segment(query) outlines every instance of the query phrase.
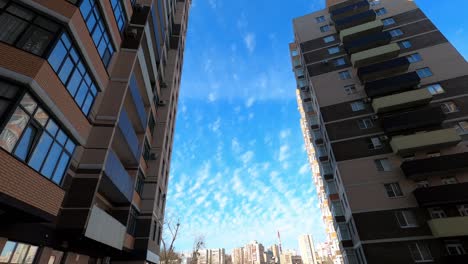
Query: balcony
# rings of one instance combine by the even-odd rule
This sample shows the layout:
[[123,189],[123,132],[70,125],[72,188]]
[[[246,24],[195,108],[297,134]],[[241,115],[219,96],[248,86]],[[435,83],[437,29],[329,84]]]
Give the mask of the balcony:
[[373,108],[376,113],[384,113],[397,110],[418,106],[427,105],[432,99],[432,94],[426,89],[420,89],[401,93],[387,96],[374,99],[372,103]]
[[99,185],[99,192],[103,194],[111,201],[116,204],[121,205],[128,205],[131,203],[133,195],[133,186],[134,186],[132,178],[131,178],[115,153],[111,150],[109,150],[106,162],[105,164],[103,177]]
[[136,79],[134,74],[132,74],[129,84],[129,88],[133,102],[137,112],[141,127],[143,132],[146,128],[147,122],[147,116],[145,108],[142,97],[141,97]]
[[357,74],[361,82],[367,82],[372,80],[381,79],[401,73],[405,72],[408,70],[410,63],[406,57],[402,57],[390,60],[360,68],[358,69]]
[[422,109],[416,110],[384,117],[382,121],[383,128],[386,133],[393,133],[401,131],[409,131],[417,129],[438,126],[442,123],[446,116],[440,107],[430,107]]
[[339,223],[338,226],[338,228],[336,228],[338,239],[340,243],[341,247],[345,248],[352,247],[353,247],[353,244],[351,235],[346,223]]
[[380,46],[386,45],[390,43],[392,38],[389,32],[376,32],[376,33],[353,40],[344,43],[344,49],[348,52],[346,53],[351,54],[370,49]]
[[348,16],[351,16],[358,13],[369,10],[370,6],[367,0],[362,0],[360,1],[352,1],[348,2],[347,1],[345,5],[337,5],[333,7],[332,8],[331,6],[329,10],[331,18],[333,21],[337,21],[344,18]]
[[140,148],[138,138],[136,133],[125,109],[122,109],[119,119],[118,124],[119,129],[118,129],[116,137],[123,140],[126,144],[118,144],[121,142],[117,142],[114,146],[114,149],[121,159],[124,164],[129,165],[134,165],[138,164],[140,155]]
[[459,217],[454,217],[434,219],[429,220],[428,223],[434,237],[441,238],[451,237],[468,236],[468,216],[463,216]]
[[335,21],[335,28],[339,31],[362,24],[373,21],[376,19],[376,14],[374,10],[368,10],[366,11],[361,13],[346,17],[342,19]]
[[[426,188],[419,188],[414,191],[414,195],[416,199],[421,207],[431,207],[445,205],[450,205],[457,204],[468,203],[468,183],[464,183],[452,184],[435,186]],[[428,164],[433,158],[427,159],[423,166]],[[431,167],[438,169],[435,165]],[[464,167],[467,167],[467,162]],[[426,166],[425,169],[429,169]]]
[[130,23],[131,24],[144,26],[148,20],[148,19],[150,12],[150,8],[147,6],[141,6],[138,8],[133,8],[133,12]]
[[336,222],[344,222],[346,221],[345,218],[343,206],[342,206],[340,201],[333,201],[331,204],[331,212]]
[[421,80],[416,72],[411,72],[405,74],[375,81],[369,82],[365,84],[365,90],[368,97],[372,98],[390,95],[395,93],[407,91],[411,90],[419,84]]
[[383,27],[383,23],[379,20],[375,20],[375,21],[370,22],[343,30],[340,33],[340,38],[343,43],[344,43],[356,40],[360,38],[380,32],[382,32]]
[[375,63],[394,58],[398,56],[400,52],[400,48],[398,44],[394,43],[393,43],[363,51],[351,55],[351,61],[355,68],[366,66]]
[[324,162],[326,163],[321,163],[321,164],[320,168],[322,177],[327,181],[333,179],[334,175],[333,169],[330,163],[331,162]]
[[458,134],[455,129],[451,128],[447,129],[437,130],[435,131],[418,133],[406,136],[401,136],[393,137],[390,143],[394,153],[401,155],[412,154],[417,151],[426,150],[428,151],[457,145],[462,139]]
[[103,210],[98,207],[94,205],[91,211],[87,224],[85,232],[85,236],[89,238],[104,244],[108,245],[122,251],[126,231],[126,227],[118,221]]
[[320,161],[327,161],[328,159],[328,152],[327,148],[323,145],[316,147],[316,152],[317,156]]
[[314,143],[316,145],[320,145],[324,143],[322,134],[320,130],[312,130],[311,132],[313,137]]

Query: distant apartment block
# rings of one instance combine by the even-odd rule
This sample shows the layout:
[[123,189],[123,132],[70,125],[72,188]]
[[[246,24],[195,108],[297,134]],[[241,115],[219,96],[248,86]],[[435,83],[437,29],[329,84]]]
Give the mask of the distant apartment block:
[[[468,64],[431,21],[418,7],[414,1],[402,0],[328,0],[326,9],[294,19],[294,42],[290,45],[294,71],[296,75],[300,108],[304,112],[303,129],[306,145],[311,141],[320,174],[315,185],[322,185],[327,199],[320,199],[321,204],[328,204],[344,263],[374,264],[413,263],[468,263],[468,143]],[[444,19],[450,19],[451,13]]]
[[317,264],[317,260],[316,255],[314,243],[313,239],[311,235],[303,235],[299,236],[299,244],[300,256],[301,254],[303,264]]
[[198,259],[197,263],[200,264],[225,264],[226,262],[225,258],[226,258],[225,250],[224,248],[221,248],[217,249],[209,249],[201,250]]

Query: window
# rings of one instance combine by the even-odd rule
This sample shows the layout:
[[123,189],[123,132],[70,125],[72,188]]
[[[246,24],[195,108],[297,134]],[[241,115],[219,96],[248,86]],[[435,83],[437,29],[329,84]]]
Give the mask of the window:
[[139,214],[135,207],[133,206],[131,206],[128,220],[127,231],[129,235],[135,236],[136,234],[136,229],[137,219],[139,215]]
[[153,221],[153,225],[152,240],[154,241],[156,240],[156,236],[158,228],[157,225],[157,221]]
[[39,247],[12,241],[7,241],[1,253],[0,258],[0,263],[23,264],[32,264],[36,256]]
[[376,165],[378,171],[382,172],[386,172],[391,171],[391,166],[390,161],[386,158],[382,158],[384,159],[378,159],[374,160],[375,165]]
[[45,177],[51,180],[57,184],[60,184],[63,177],[68,166],[76,145],[49,115],[37,102],[30,94],[26,93],[22,98],[19,104],[0,135],[0,147],[1,147],[27,164]]
[[301,66],[300,61],[299,59],[294,59],[293,61],[293,65],[294,67],[298,67]]
[[422,58],[419,53],[415,53],[413,54],[412,54],[406,57],[410,63],[414,63],[417,62],[422,61]]
[[416,70],[417,73],[420,78],[425,78],[429,77],[433,75],[432,70],[431,72],[430,68],[426,67],[427,68],[424,68]]
[[446,245],[446,249],[448,254],[451,255],[464,255],[466,254],[465,250],[463,246],[460,242],[456,241],[452,241],[454,242],[447,242]]
[[334,62],[334,66],[337,66],[335,67],[341,66],[346,64],[346,62],[344,58],[337,58],[339,59],[335,59]]
[[149,161],[151,157],[151,149],[150,145],[146,139],[145,141],[143,153],[143,157],[145,161]]
[[7,119],[7,115],[15,103],[18,97],[19,97],[20,89],[16,86],[4,81],[0,80],[0,128],[2,124],[2,121]]
[[429,250],[426,244],[419,242],[411,242],[409,245],[409,249],[413,259],[416,262],[423,262],[430,261],[433,259]]
[[307,86],[307,83],[305,79],[299,79],[298,82],[299,87],[302,88]]
[[1,0],[0,3],[0,41],[4,42],[31,53],[40,56],[44,56],[53,44],[54,37],[59,33],[60,29],[59,25],[44,17],[38,15],[29,9],[23,7],[10,1]]
[[142,171],[139,168],[136,181],[135,190],[140,196],[141,198],[144,185],[145,177]]
[[410,41],[406,40],[404,41],[398,42],[398,46],[399,45],[401,49],[407,49],[412,47],[412,45]]
[[429,208],[430,215],[432,219],[446,218],[447,217],[445,212],[442,208],[438,207],[433,207],[435,208]]
[[460,135],[463,134],[464,134],[468,133],[468,122],[466,121],[460,121],[462,122],[457,122],[459,123],[455,125],[455,128]]
[[304,69],[300,68],[301,69],[296,69],[296,75],[299,79],[300,78],[304,77]]
[[360,129],[364,130],[365,129],[369,129],[373,127],[373,123],[371,119],[365,118],[367,119],[362,119],[358,120],[358,124]]
[[326,32],[330,31],[330,26],[329,25],[325,25],[325,26],[320,27],[320,31],[322,32]]
[[418,223],[417,222],[416,217],[413,211],[407,210],[402,210],[404,211],[399,211],[395,212],[396,217],[399,224],[401,228],[409,228],[418,227]]
[[394,29],[389,31],[390,34],[393,38],[403,35],[403,33],[401,29]]
[[380,4],[382,2],[379,0],[369,0],[369,4],[372,6],[375,6]]
[[388,184],[384,184],[385,190],[386,188],[387,196],[390,198],[400,197],[404,195],[403,194],[400,187],[399,183],[390,183]]
[[53,50],[48,59],[48,62],[57,74],[59,78],[67,89],[85,115],[89,114],[92,105],[97,94],[96,86],[94,82],[91,78],[86,68],[77,52],[71,42],[68,34],[63,33]]
[[377,16],[381,16],[387,14],[387,10],[385,8],[381,8],[376,10],[375,11],[377,15]]
[[382,21],[384,26],[387,26],[395,24],[397,22],[392,18],[386,18],[388,19],[383,19]]
[[125,12],[122,5],[121,0],[110,0],[111,5],[113,10],[115,20],[120,31],[122,32],[127,21],[126,17]]
[[328,49],[329,54],[335,54],[340,52],[340,48],[337,46],[329,48]]
[[162,230],[161,225],[159,228],[157,241],[158,245],[160,244],[161,240]]
[[291,55],[294,56],[298,56],[298,51],[295,49],[291,51]]
[[450,101],[448,102],[442,103],[441,106],[442,109],[445,114],[453,113],[458,112],[460,111],[458,107],[454,102]]
[[348,85],[344,86],[344,89],[347,95],[349,95],[357,93],[357,91],[355,85]]
[[355,112],[365,110],[366,107],[365,106],[364,102],[360,101],[358,101],[350,103],[351,108],[353,112]]
[[383,145],[379,137],[373,137],[368,141],[370,141],[369,144],[369,149],[372,150],[379,149],[383,147]]
[[419,188],[428,188],[430,186],[428,181],[427,180],[424,180],[416,182],[416,187]]
[[323,39],[325,43],[329,43],[335,41],[335,37],[332,35],[330,36],[324,37]]
[[98,6],[95,0],[83,0],[80,6],[80,10],[89,32],[99,54],[105,67],[108,67],[109,64],[114,51],[113,45],[111,44],[109,34],[102,16]]
[[442,184],[446,185],[453,184],[457,184],[458,182],[456,177],[452,176],[450,177],[443,177],[441,180]]
[[317,23],[321,23],[326,21],[325,16],[320,16],[315,18]]
[[339,71],[339,76],[341,80],[351,79],[351,75],[349,71],[341,71],[340,73]]
[[465,205],[458,205],[457,207],[459,212],[461,216],[468,216],[468,204],[463,204]]
[[149,126],[148,124],[151,134],[152,135],[154,135],[155,124],[155,120],[152,111],[150,114],[149,122]]
[[445,91],[441,85],[439,84],[433,84],[431,85],[430,85],[426,87],[431,94],[434,95],[445,93]]

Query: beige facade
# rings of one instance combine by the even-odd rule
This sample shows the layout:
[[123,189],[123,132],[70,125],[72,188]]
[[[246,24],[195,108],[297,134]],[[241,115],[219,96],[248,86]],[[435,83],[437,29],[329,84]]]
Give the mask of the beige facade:
[[303,235],[299,236],[299,245],[300,253],[302,258],[302,262],[305,264],[318,264],[317,261],[316,253],[313,239],[311,235]]

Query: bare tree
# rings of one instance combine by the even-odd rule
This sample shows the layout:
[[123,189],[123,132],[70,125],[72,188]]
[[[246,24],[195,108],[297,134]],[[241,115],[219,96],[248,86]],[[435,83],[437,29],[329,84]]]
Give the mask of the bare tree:
[[205,237],[200,235],[195,238],[193,248],[191,262],[188,264],[196,264],[198,263],[198,259],[200,255],[200,250],[204,249],[205,247]]
[[175,251],[175,245],[174,245],[179,233],[180,223],[179,218],[176,223],[177,224],[174,224],[170,221],[166,221],[164,224],[165,229],[168,231],[167,234],[168,237],[164,238],[161,240],[162,244],[161,261],[161,263],[167,264],[180,263],[181,258],[179,254]]

